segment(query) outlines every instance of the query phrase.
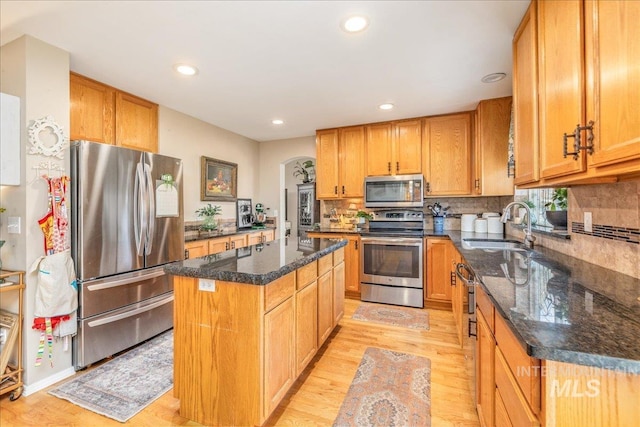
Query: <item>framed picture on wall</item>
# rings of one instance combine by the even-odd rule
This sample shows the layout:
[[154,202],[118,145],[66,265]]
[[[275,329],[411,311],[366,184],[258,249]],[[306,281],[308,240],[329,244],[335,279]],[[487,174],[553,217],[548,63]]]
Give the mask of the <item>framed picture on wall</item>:
[[237,164],[207,157],[201,156],[201,201],[235,201],[237,197]]
[[254,217],[252,211],[252,199],[242,199],[238,198],[236,202],[237,212],[237,228],[240,229],[249,228],[253,225]]

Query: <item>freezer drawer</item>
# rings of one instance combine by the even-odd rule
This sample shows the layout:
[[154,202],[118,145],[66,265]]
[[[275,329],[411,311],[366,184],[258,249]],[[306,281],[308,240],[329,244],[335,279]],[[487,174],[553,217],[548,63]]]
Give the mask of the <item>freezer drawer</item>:
[[173,306],[174,294],[170,293],[100,315],[80,320],[77,335],[73,341],[73,362],[76,370],[81,369],[95,362],[133,346],[173,327]]
[[138,272],[129,273],[107,278],[84,282],[79,286],[79,318],[83,319],[113,310],[173,291],[172,279],[164,273],[163,266]]

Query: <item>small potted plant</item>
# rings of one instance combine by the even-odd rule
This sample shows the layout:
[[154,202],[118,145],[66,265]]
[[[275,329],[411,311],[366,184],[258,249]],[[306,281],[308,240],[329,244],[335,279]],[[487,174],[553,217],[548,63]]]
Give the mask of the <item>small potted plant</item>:
[[296,177],[302,176],[302,182],[307,183],[311,182],[310,175],[311,170],[313,169],[314,165],[312,160],[308,160],[302,163],[296,161],[296,165],[294,167],[293,176]]
[[553,229],[567,229],[567,188],[556,188],[552,195],[551,201],[545,204],[546,210],[545,215],[548,222],[553,225]]
[[356,223],[360,224],[364,224],[367,220],[369,220],[373,219],[373,215],[364,211],[360,210],[356,213],[355,217],[356,219]]
[[201,231],[207,231],[207,232],[215,230],[217,228],[217,224],[215,220],[216,216],[221,214],[222,206],[213,206],[209,203],[208,205],[197,210],[195,212],[198,216],[204,218],[204,221],[200,228]]

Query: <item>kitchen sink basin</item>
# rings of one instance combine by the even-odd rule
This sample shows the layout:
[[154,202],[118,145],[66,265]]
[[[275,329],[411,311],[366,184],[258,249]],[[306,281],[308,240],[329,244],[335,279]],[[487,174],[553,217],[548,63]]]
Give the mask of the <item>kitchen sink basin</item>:
[[466,239],[463,239],[463,247],[471,249],[505,250],[520,251],[527,251],[529,250],[522,242],[514,240],[486,239],[477,239],[470,238]]

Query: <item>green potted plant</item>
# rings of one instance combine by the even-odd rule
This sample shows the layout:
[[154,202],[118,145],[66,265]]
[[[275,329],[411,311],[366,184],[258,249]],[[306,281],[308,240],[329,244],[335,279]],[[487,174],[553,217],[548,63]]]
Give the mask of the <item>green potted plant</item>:
[[302,176],[302,182],[307,183],[311,182],[310,175],[311,170],[315,167],[312,160],[308,160],[302,163],[298,162],[297,161],[294,167],[293,176],[296,177]]
[[216,216],[221,214],[222,209],[221,206],[213,206],[209,203],[208,205],[201,208],[195,211],[198,217],[204,218],[204,221],[200,228],[201,231],[212,231],[217,228],[217,224],[215,220]]
[[545,204],[546,209],[545,214],[547,221],[552,225],[554,229],[567,229],[567,188],[555,188],[552,196],[551,201]]
[[362,224],[369,220],[373,219],[373,215],[364,211],[360,210],[356,213],[355,218],[357,218],[357,223]]

